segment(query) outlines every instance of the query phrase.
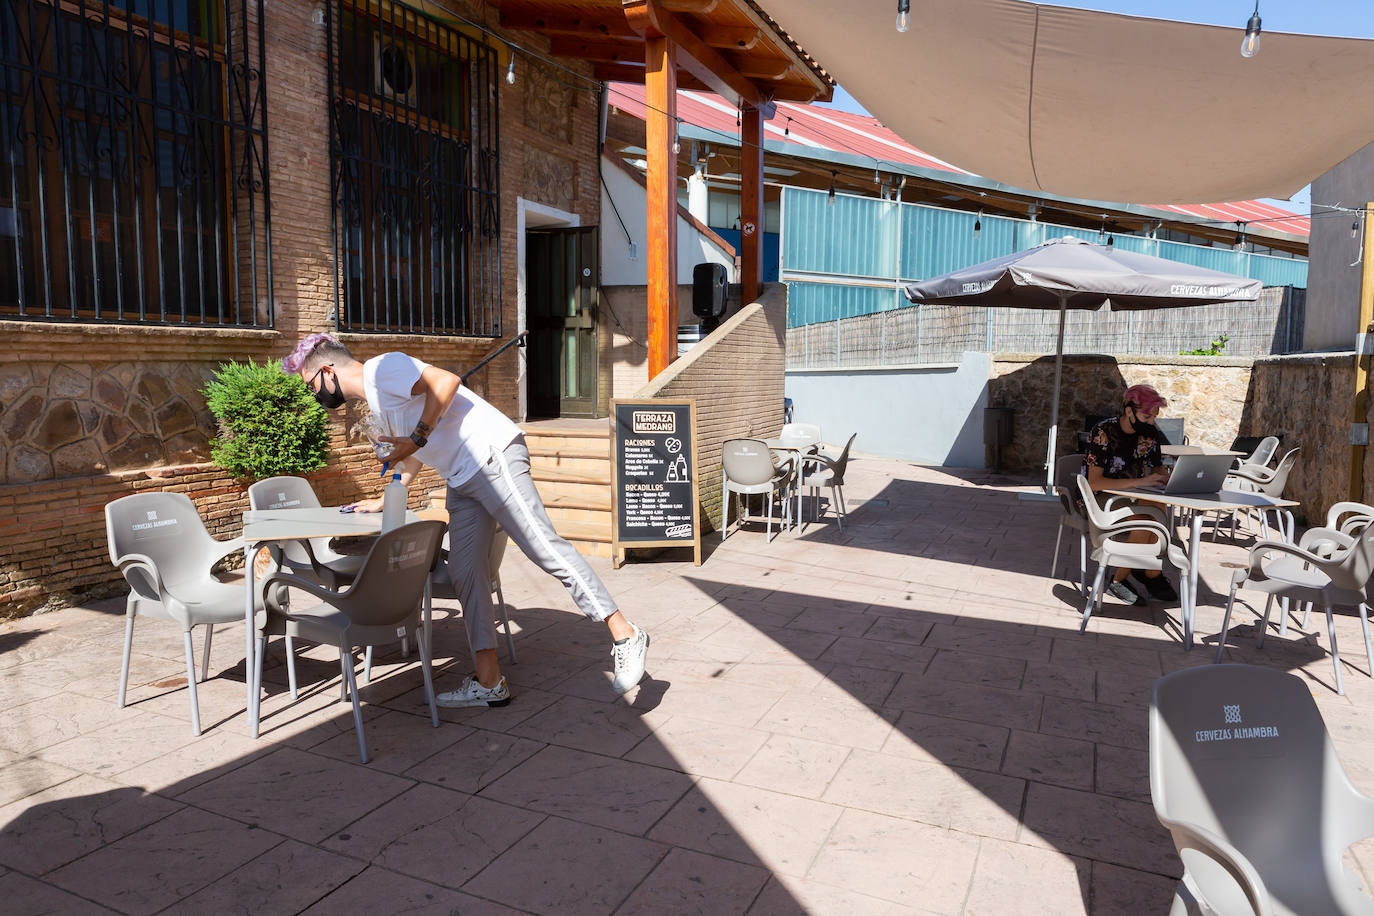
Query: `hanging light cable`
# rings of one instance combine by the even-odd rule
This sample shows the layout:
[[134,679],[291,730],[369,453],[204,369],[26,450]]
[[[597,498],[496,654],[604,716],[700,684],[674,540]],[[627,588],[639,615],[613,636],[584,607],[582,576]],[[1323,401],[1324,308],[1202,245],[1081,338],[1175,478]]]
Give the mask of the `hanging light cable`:
[[898,0],[895,27],[899,33],[904,33],[908,31],[910,26],[910,0]]
[[1253,58],[1258,52],[1260,47],[1261,27],[1261,18],[1258,13],[1259,5],[1259,0],[1256,0],[1254,11],[1247,22],[1245,32],[1240,49],[1241,57],[1248,59]]

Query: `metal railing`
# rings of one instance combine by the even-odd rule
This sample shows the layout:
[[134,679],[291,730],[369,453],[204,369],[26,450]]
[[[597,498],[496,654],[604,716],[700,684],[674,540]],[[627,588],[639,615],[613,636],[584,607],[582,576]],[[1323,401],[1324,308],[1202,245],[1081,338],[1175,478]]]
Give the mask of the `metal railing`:
[[334,247],[337,255],[336,323],[339,330],[359,332],[500,336],[500,243],[496,49],[402,4],[336,0],[327,6]]
[[270,203],[262,0],[230,0],[190,3],[179,0],[5,0],[0,11],[0,317],[39,320],[188,325],[272,326]]

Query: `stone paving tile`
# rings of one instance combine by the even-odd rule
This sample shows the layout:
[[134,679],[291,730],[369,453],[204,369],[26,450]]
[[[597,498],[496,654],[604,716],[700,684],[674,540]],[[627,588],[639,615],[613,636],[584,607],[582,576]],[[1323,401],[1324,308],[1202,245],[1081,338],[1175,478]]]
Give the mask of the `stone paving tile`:
[[617,916],[657,916],[662,913],[716,915],[745,913],[769,878],[766,870],[683,849],[671,849],[668,854],[616,912]]
[[373,866],[365,870],[303,912],[307,916],[356,916],[359,912],[402,913],[415,916],[515,916],[519,911],[499,904]]
[[[379,711],[374,718],[366,719],[364,733],[368,750],[370,767],[384,772],[399,773],[436,754],[440,754],[475,731],[468,726],[441,721],[439,728],[434,728],[428,715],[414,715],[393,711]],[[309,748],[312,752],[350,763],[357,762],[359,757],[356,735],[349,731],[328,737]]]
[[856,889],[891,902],[905,904],[918,901],[923,910],[935,913],[960,913],[973,875],[979,844],[978,838],[948,830],[871,812],[848,810],[841,816],[805,876],[820,883]]
[[0,808],[0,863],[33,874],[44,874],[180,810],[185,806],[177,802],[92,776],[82,775]]
[[510,729],[510,734],[595,753],[619,757],[638,744],[651,730],[649,725],[637,711],[627,706],[572,697],[564,697],[552,705]]
[[1101,794],[1119,797],[1144,802],[1150,802],[1148,751],[1144,749],[1119,747],[1099,743],[1096,747],[1096,791]]
[[790,693],[783,696],[758,723],[759,728],[796,737],[845,746],[875,750],[882,746],[892,729],[891,720],[897,717],[896,711],[884,709],[875,710],[852,698],[833,697],[799,693]]
[[729,726],[687,716],[673,716],[665,721],[628,753],[624,755],[625,759],[694,775],[728,780],[737,774],[768,739],[768,733],[759,730]]
[[886,701],[889,706],[920,712],[939,710],[941,715],[1010,728],[1033,730],[1038,725],[1041,714],[1042,696],[1032,693],[957,683],[934,677],[904,675],[893,688]]
[[855,700],[872,708],[883,706],[888,695],[900,676],[897,672],[842,664],[827,666],[820,662],[823,669],[823,677],[807,692],[819,696]]
[[147,713],[136,713],[134,722],[124,721],[83,733],[67,740],[36,751],[34,756],[83,772],[101,776],[110,776],[170,753],[195,741],[196,737],[183,721]]
[[1166,831],[1155,818],[1152,806],[1148,804],[1031,782],[1025,808],[1024,821],[1027,831],[1020,840],[1034,845],[1057,849],[1069,854],[1173,876],[1181,874],[1181,865]]
[[865,916],[910,916],[914,914],[931,912],[879,899],[853,890],[781,874],[774,874],[748,911],[749,916],[792,916],[803,913],[813,916],[850,916],[861,913]]
[[1001,916],[1005,914],[1064,916],[1089,913],[1090,881],[1091,864],[1087,860],[1074,858],[1059,852],[999,840],[983,839],[964,913],[968,916]]
[[1052,703],[1046,703],[1039,730],[1043,733],[1110,744],[1120,747],[1143,749],[1148,747],[1148,720],[1145,708],[1130,710],[1119,707],[1067,699],[1059,699]]
[[21,754],[27,754],[76,737],[108,723],[115,712],[110,703],[75,694],[62,693],[27,703],[9,710],[6,719],[6,727],[0,730],[0,747]]
[[179,799],[202,808],[306,842],[317,842],[376,807],[405,791],[411,782],[358,764],[350,764],[283,746],[272,753],[180,794]]
[[648,833],[650,839],[802,878],[844,809],[836,806],[767,790],[702,778]]
[[555,746],[548,746],[482,790],[483,797],[632,834],[642,834],[686,793],[691,785],[691,777],[656,767]]
[[292,840],[287,840],[168,909],[165,913],[189,916],[211,913],[237,912],[262,916],[289,916],[300,912],[339,888],[365,868],[363,862]]
[[1019,659],[940,649],[924,673],[926,677],[961,683],[975,684],[1015,690],[1021,687],[1027,663]]
[[733,779],[735,783],[760,787],[784,793],[810,798],[820,798],[849,754],[849,749],[840,746],[774,734]]
[[37,758],[22,756],[0,748],[0,805],[5,805],[31,796],[52,786],[68,781],[80,775],[77,771]]
[[[529,912],[546,913],[610,912],[620,905],[666,855],[669,847],[649,840],[555,817],[546,820],[465,885],[467,891]],[[615,862],[616,868],[606,868],[608,862]]]
[[486,730],[476,730],[471,734],[407,770],[403,775],[458,791],[474,794],[545,747],[545,743]]
[[104,916],[117,912],[68,893],[41,881],[15,872],[0,875],[0,899],[5,900],[7,916],[95,916]]
[[430,785],[419,785],[333,835],[323,844],[328,848],[394,871],[457,889],[542,822],[545,815]]
[[1143,913],[1168,913],[1178,883],[1177,879],[1117,866],[1096,860],[1092,865],[1092,913],[1098,914]]
[[818,663],[833,662],[859,667],[872,668],[912,674],[921,674],[936,654],[936,650],[914,644],[885,642],[877,638],[856,638],[840,637],[817,659]]
[[266,830],[256,829],[208,812],[186,808],[101,848],[49,874],[47,880],[64,889],[126,913],[153,913],[195,892],[280,844],[283,838]]
[[[1012,731],[1001,769],[1004,774],[1031,780],[1091,791],[1093,787],[1094,765],[1094,746],[1091,742],[1024,731]],[[1099,751],[1106,746],[1098,746]]]
[[1090,668],[1075,668],[1062,665],[1046,663],[1028,663],[1022,680],[1022,689],[1028,692],[1040,693],[1050,697],[1062,697],[1090,701],[1095,698],[1097,673]]

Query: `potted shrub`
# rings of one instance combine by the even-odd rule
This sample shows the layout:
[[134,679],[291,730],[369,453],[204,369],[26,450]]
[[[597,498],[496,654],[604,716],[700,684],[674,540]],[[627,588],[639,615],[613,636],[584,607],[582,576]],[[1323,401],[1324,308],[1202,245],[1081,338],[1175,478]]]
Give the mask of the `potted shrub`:
[[286,374],[275,360],[259,365],[249,361],[243,364],[232,362],[221,365],[203,392],[207,405],[218,422],[220,435],[211,441],[211,461],[237,477],[257,480],[279,475],[301,476],[325,468],[328,451],[328,419],[325,410],[316,402],[307,385],[297,376]]

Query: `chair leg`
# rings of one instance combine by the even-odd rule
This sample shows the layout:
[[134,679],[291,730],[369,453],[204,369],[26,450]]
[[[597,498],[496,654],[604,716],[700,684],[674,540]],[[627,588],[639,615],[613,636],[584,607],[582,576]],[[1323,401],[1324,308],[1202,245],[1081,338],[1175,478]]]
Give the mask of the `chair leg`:
[[126,627],[117,700],[117,708],[123,708],[125,703],[135,616],[132,612],[126,614]]
[[1229,629],[1229,624],[1232,614],[1237,586],[1233,583],[1228,600],[1224,615],[1222,629],[1218,641],[1218,648],[1214,663],[1220,663],[1222,660],[1227,636]]
[[196,673],[194,659],[194,651],[190,629],[184,631],[184,645],[186,661],[188,686],[191,708],[193,733],[198,737],[201,733],[201,725],[198,707],[198,698],[196,684]]
[[251,675],[255,691],[254,696],[261,697],[261,688],[263,660],[265,656],[268,643],[268,639],[265,635],[258,637],[253,669]]
[[370,678],[372,665],[373,647],[369,644],[365,649],[365,655],[363,681],[364,684],[370,684]]
[[340,662],[346,687],[352,699],[353,716],[360,754],[361,762],[366,764],[368,759],[356,681],[353,668],[351,651],[340,645]]
[[1056,539],[1052,559],[1052,565],[1050,575],[1051,579],[1057,578],[1059,562],[1060,549],[1064,527],[1062,521],[1058,526],[1056,535]]
[[437,713],[437,702],[433,688],[432,667],[431,655],[428,638],[421,627],[417,632],[416,639],[419,649],[426,699],[429,706],[432,727],[439,728],[439,719]]
[[1084,633],[1094,607],[1100,596],[1104,578],[1107,567],[1103,565],[1099,565],[1094,581],[1092,592],[1085,604],[1080,627],[1080,634]]
[[[1267,598],[1263,617],[1258,628],[1257,642],[1256,644],[1257,648],[1262,648],[1264,641],[1269,629],[1271,609],[1274,602],[1274,597],[1271,593]],[[1286,622],[1287,616],[1284,612],[1283,617]],[[1286,607],[1282,608],[1286,612]]]
[[507,606],[504,601],[499,575],[493,579],[493,584],[498,606],[500,608],[510,662],[513,664],[517,663],[517,659]]
[[208,680],[208,671],[211,654],[211,649],[214,630],[214,624],[207,624],[203,648],[202,661],[202,669],[201,680]]
[[289,686],[290,696],[293,701],[298,698],[298,689],[295,662],[293,639],[289,634],[284,637],[285,642],[286,660]]
[[839,500],[838,491],[835,486],[831,486],[832,502],[836,509],[836,517],[839,530],[843,531],[843,512]]
[[1079,541],[1080,557],[1080,591],[1085,597],[1088,591],[1087,566],[1087,537],[1086,532],[1081,532]]
[[1302,625],[1304,630],[1308,627],[1310,615],[1312,608],[1312,602],[1307,602],[1305,607]]
[[847,507],[843,493],[843,486],[839,485],[836,489],[840,512],[843,516],[847,518]]
[[1324,605],[1328,626],[1328,632],[1331,646],[1337,691],[1338,695],[1344,695],[1343,680],[1336,635],[1334,629],[1334,619],[1329,600],[1324,600]]
[[767,509],[766,541],[772,541],[772,514],[773,504],[772,493],[766,495]]
[[1366,648],[1367,660],[1367,664],[1369,668],[1369,674],[1374,678],[1374,648],[1371,644],[1370,628],[1369,628],[1367,604],[1362,602],[1359,606],[1362,630]]

